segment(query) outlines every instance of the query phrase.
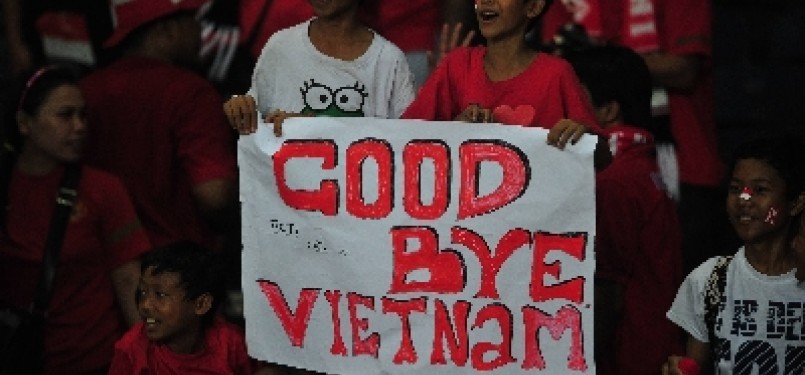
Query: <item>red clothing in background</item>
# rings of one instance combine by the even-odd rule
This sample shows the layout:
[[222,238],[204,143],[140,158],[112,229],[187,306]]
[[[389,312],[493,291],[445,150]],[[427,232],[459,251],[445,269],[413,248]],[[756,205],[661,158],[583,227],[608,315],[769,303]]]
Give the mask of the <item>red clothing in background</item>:
[[160,246],[179,240],[190,240],[210,245],[210,235],[195,204],[192,192],[193,186],[215,179],[235,179],[236,165],[233,137],[222,110],[222,99],[207,81],[192,72],[156,60],[134,57],[126,57],[88,76],[81,83],[88,109],[89,139],[86,150],[87,163],[118,175],[129,190],[140,218],[154,246]]
[[[679,167],[679,178],[682,183],[701,186],[716,187],[721,184],[724,171],[722,162],[718,153],[717,134],[714,117],[711,30],[711,2],[696,0],[651,0],[660,52],[678,55],[698,55],[704,58],[703,67],[700,71],[698,82],[692,91],[687,92],[668,90],[671,129],[676,145],[677,160]],[[600,25],[600,30],[591,32],[593,37],[606,41],[631,47],[624,37],[625,7],[629,5],[629,1],[586,1],[581,2],[593,6],[600,3],[601,9],[587,13],[598,15],[596,24]],[[560,26],[573,20],[573,15],[558,1],[549,10],[543,19],[542,37],[548,42]]]
[[[144,230],[137,226],[137,217],[125,189],[115,176],[84,166],[78,190],[77,200],[69,221],[56,270],[52,297],[48,309],[45,344],[46,356],[44,373],[53,375],[80,373],[103,368],[111,362],[114,343],[125,330],[125,324],[118,306],[111,276],[113,270],[135,259],[151,248]],[[33,300],[41,269],[45,243],[63,171],[60,167],[46,176],[30,176],[14,170],[9,187],[9,202],[6,232],[0,232],[0,296],[7,302],[22,308],[28,308]]]
[[434,50],[437,36],[440,31],[442,22],[441,11],[443,6],[440,1],[428,0],[408,0],[404,2],[386,1],[377,1],[367,2],[364,6],[368,8],[369,15],[366,21],[368,25],[397,46],[404,52]]
[[665,317],[665,312],[670,308],[682,279],[680,231],[674,202],[667,196],[660,179],[654,153],[654,145],[650,134],[639,129],[623,126],[605,129],[611,144],[618,144],[612,163],[596,175],[597,193],[596,279],[616,282],[623,290],[622,313],[615,331],[616,341],[610,349],[615,353],[615,363],[598,363],[599,375],[616,375],[658,374],[668,355],[682,353],[682,343],[678,328]]

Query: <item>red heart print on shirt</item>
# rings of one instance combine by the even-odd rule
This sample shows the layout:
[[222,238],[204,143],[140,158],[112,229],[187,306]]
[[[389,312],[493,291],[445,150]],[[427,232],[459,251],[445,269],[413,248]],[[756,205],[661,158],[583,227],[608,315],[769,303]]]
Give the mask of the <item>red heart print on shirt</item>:
[[493,117],[494,121],[505,124],[514,125],[530,125],[535,117],[536,111],[531,105],[520,105],[513,109],[508,105],[500,105],[493,110]]

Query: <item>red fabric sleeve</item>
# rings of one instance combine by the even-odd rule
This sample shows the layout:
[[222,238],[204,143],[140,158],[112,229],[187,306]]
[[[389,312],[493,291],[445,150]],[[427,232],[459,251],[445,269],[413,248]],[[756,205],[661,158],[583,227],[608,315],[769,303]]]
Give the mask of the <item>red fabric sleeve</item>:
[[602,130],[596,119],[592,105],[588,99],[583,87],[572,68],[568,68],[568,70],[561,75],[560,88],[563,100],[564,110],[567,115],[567,118],[581,123],[587,126],[592,134],[601,134]]
[[128,193],[118,178],[112,175],[101,172],[93,172],[98,174],[97,178],[92,178],[94,191],[103,192],[98,196],[99,213],[105,245],[109,250],[111,267],[116,268],[137,258],[151,249],[151,243],[138,218],[132,202]]
[[176,102],[175,110],[178,121],[174,129],[177,154],[181,161],[183,167],[193,185],[216,179],[234,179],[236,175],[236,164],[233,135],[227,124],[225,116],[221,109],[223,102],[220,96],[209,86],[199,86],[187,93],[191,98]]
[[413,101],[402,115],[401,119],[419,119],[433,121],[452,121],[460,112],[455,109],[451,79],[453,75],[458,74],[460,54],[464,54],[467,60],[469,59],[469,50],[461,48],[449,53],[431,74],[421,88]]

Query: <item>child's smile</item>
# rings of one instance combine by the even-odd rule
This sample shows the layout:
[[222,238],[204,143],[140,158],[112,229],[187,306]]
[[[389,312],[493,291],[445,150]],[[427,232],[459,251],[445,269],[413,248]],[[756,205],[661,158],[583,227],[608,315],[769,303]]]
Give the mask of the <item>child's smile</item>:
[[776,233],[780,231],[780,217],[788,207],[788,203],[785,197],[785,185],[777,171],[763,161],[752,159],[741,160],[736,164],[730,184],[727,199],[727,210],[729,218],[737,234],[746,242],[751,242]]
[[171,272],[154,273],[152,269],[148,269],[141,278],[137,293],[137,303],[139,312],[143,322],[143,327],[145,334],[150,340],[168,345],[173,351],[180,353],[189,353],[196,349],[199,338],[195,330],[200,326],[200,314],[196,313],[193,300],[185,300],[185,292],[182,286],[179,274]]

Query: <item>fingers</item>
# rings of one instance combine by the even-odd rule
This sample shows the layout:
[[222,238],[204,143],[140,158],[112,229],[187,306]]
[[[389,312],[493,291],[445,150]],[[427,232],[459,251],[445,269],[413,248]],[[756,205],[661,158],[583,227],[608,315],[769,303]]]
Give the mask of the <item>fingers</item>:
[[267,115],[264,119],[266,123],[272,123],[273,127],[273,132],[276,137],[282,137],[282,125],[284,121],[290,115],[284,111],[280,110],[276,110]]
[[562,119],[553,126],[549,131],[547,139],[547,143],[563,150],[568,143],[572,144],[576,144],[587,131],[587,127],[584,125],[569,119]]
[[493,121],[492,115],[492,111],[486,108],[481,107],[479,104],[470,104],[459,117],[458,120],[462,121],[478,123],[487,123]]
[[439,38],[439,57],[443,56],[450,50],[448,42],[450,38],[450,26],[448,23],[444,23],[441,30]]
[[664,363],[662,370],[662,375],[685,375],[678,367],[678,365],[680,358],[679,356],[669,356],[668,360]]
[[470,31],[462,39],[463,26],[460,22],[451,26],[449,23],[443,23],[439,38],[439,47],[438,54],[428,51],[428,63],[431,70],[435,69],[441,59],[454,49],[458,47],[464,47],[469,46],[475,34],[475,31]]
[[247,95],[236,95],[226,102],[224,104],[224,111],[231,126],[241,134],[250,134],[256,131],[257,124],[256,111],[256,106],[253,98]]
[[452,30],[450,33],[450,41],[449,48],[446,52],[442,47],[443,55],[453,49],[459,46],[459,39],[461,35],[462,28],[462,24],[459,22],[454,25]]
[[462,41],[461,46],[466,47],[470,46],[471,43],[476,34],[475,30],[470,30],[467,34]]
[[282,124],[284,120],[284,118],[280,117],[276,117],[273,122],[273,131],[275,136],[277,137],[281,137],[282,135]]

